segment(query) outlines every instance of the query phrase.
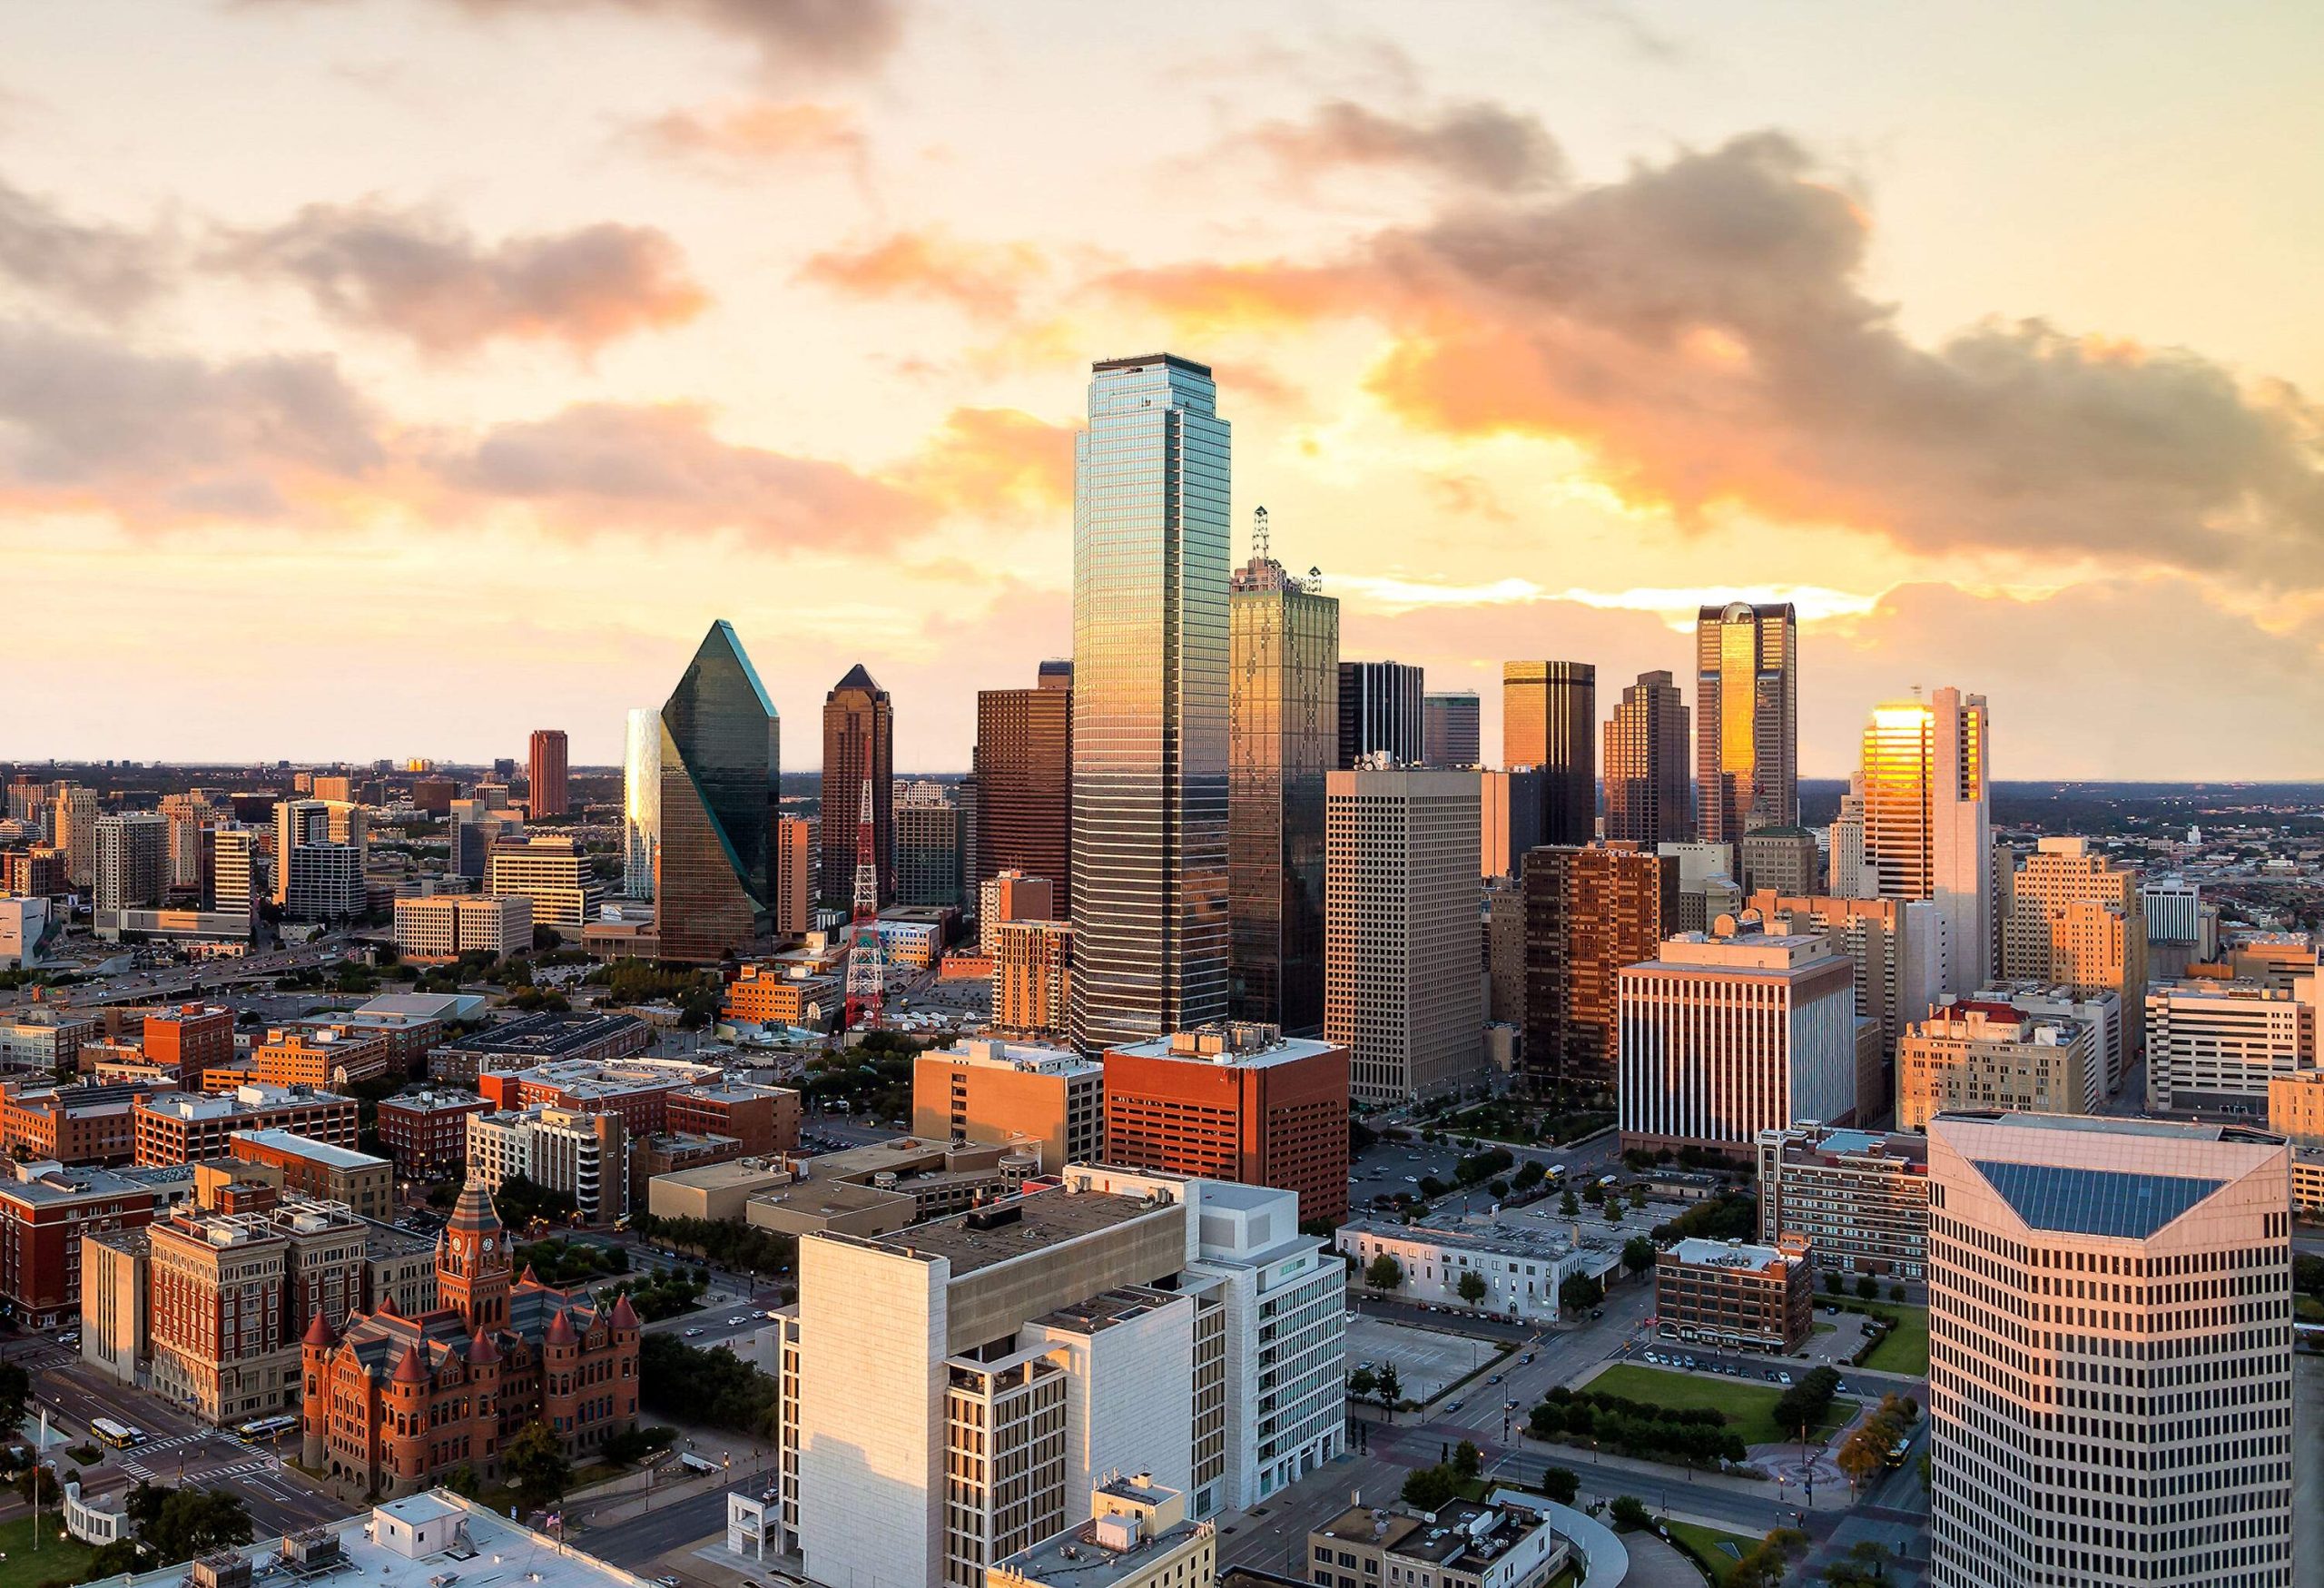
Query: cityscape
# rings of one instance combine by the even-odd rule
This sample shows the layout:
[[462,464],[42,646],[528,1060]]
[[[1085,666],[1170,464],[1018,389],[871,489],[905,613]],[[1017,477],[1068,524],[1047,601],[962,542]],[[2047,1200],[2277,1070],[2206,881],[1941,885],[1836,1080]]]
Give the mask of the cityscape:
[[[2099,254],[2201,192],[2152,143],[2224,163],[2320,43],[2311,23],[2132,10],[2118,54],[2038,95],[1931,19],[1833,8],[1319,5],[1274,17],[798,0],[103,0],[1,25],[0,538],[29,603],[0,691],[0,1588],[251,1588],[338,1576],[556,1588],[2310,1588],[2324,1570],[2324,776],[2309,749],[2317,431],[2297,334],[2242,320],[2301,216],[2252,234],[2198,313],[2163,246],[2110,282],[2059,281],[2044,250]],[[2062,154],[2112,130],[2114,180],[2049,211]],[[1834,77],[1790,98],[1757,86],[1779,36]],[[2221,64],[2143,116],[2124,109],[2163,60]],[[2077,63],[2086,27],[2024,18],[2026,59]],[[1952,122],[1971,80],[1992,127]]]

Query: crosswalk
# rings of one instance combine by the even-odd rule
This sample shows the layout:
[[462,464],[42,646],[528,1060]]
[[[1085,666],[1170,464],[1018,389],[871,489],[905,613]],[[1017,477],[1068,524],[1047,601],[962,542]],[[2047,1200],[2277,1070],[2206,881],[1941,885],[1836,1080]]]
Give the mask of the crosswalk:
[[[262,1457],[188,1475],[207,1483],[212,1483],[274,1470],[278,1464],[271,1457]],[[160,1468],[135,1457],[129,1457],[119,1464],[123,1471],[134,1479],[155,1481],[166,1475],[172,1479],[176,1476],[174,1464],[163,1463]],[[140,1446],[141,1455],[151,1447]]]

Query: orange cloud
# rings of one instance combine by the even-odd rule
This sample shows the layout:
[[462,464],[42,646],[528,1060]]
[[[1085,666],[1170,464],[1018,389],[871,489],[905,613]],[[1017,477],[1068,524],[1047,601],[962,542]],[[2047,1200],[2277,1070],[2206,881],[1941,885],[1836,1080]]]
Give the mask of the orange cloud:
[[843,107],[803,101],[794,102],[759,98],[712,107],[700,111],[674,110],[635,127],[633,136],[647,150],[667,157],[724,163],[732,166],[754,166],[803,158],[838,156],[860,163],[866,153],[865,136],[854,113]]
[[633,332],[682,323],[699,314],[710,300],[690,275],[678,245],[656,228],[600,222],[561,233],[520,236],[486,246],[441,217],[372,205],[310,205],[280,227],[241,236],[221,257],[231,268],[286,278],[304,287],[326,314],[344,323],[398,335],[433,355],[467,353],[497,339],[558,341],[584,353]]
[[1536,117],[1482,102],[1456,105],[1425,117],[1393,117],[1347,99],[1324,102],[1304,122],[1273,121],[1245,136],[1294,177],[1313,178],[1343,170],[1407,169],[1456,186],[1502,194],[1562,184],[1568,173],[1562,152]]
[[1038,250],[1025,243],[989,244],[958,239],[938,230],[896,232],[860,248],[827,251],[810,257],[799,273],[800,278],[849,297],[865,300],[924,299],[946,302],[976,316],[1013,316],[1024,291],[1047,275],[1048,262]]
[[1073,486],[1073,430],[1014,409],[966,408],[952,410],[941,429],[911,460],[894,471],[893,478],[937,508],[974,513],[1001,507],[1031,512],[1049,511],[1070,504]]

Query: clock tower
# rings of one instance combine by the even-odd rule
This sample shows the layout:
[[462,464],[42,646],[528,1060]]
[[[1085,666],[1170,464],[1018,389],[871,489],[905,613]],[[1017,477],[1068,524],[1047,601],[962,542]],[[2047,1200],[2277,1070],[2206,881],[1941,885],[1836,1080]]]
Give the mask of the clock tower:
[[507,1328],[512,1268],[510,1242],[487,1193],[472,1177],[465,1185],[437,1249],[438,1305],[459,1312],[471,1334]]

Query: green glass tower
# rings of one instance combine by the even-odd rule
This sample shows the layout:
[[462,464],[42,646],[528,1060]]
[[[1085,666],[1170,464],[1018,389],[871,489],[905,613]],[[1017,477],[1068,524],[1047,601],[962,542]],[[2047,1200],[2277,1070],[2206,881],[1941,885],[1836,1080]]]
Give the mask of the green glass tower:
[[767,935],[774,900],[773,830],[778,811],[779,716],[728,621],[714,622],[661,713],[660,843],[655,863],[656,921],[662,960],[707,965],[749,951]]

